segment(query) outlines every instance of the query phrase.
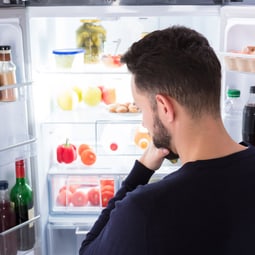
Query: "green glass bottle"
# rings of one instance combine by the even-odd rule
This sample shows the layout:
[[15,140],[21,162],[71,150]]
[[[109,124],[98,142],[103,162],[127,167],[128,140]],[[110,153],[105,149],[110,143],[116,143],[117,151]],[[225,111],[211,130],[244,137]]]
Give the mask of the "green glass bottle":
[[[33,218],[34,216],[33,192],[31,188],[28,184],[25,177],[25,173],[24,160],[18,160],[15,165],[16,167],[16,182],[11,190],[10,194],[10,198],[14,205],[16,217],[16,223],[17,225],[25,222]],[[34,222],[26,224],[17,231],[18,246],[18,250],[23,251],[28,250],[33,248],[35,243],[35,235]]]

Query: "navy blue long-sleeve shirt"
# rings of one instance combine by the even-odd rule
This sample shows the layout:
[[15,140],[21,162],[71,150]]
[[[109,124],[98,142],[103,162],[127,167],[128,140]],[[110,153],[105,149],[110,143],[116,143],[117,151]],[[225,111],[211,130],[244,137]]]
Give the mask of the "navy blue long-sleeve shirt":
[[113,199],[103,211],[83,242],[80,251],[80,255],[167,255],[171,254],[178,255],[192,254],[197,255],[255,255],[255,147],[249,147],[248,149],[222,158],[207,160],[200,160],[184,164],[180,169],[155,183],[147,183],[154,172],[148,169],[136,160],[132,170]]

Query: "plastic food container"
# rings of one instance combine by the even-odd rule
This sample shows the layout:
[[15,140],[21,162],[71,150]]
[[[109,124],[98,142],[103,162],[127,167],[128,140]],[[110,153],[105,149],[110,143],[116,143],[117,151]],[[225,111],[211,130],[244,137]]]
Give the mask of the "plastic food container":
[[120,60],[121,59],[121,55],[112,55],[108,54],[110,55],[103,55],[102,58],[102,62],[103,62],[105,66],[115,68],[115,67],[119,67],[123,66],[123,62],[122,64]]
[[55,59],[56,67],[58,68],[62,68],[67,69],[72,68],[74,61],[75,57],[76,57],[82,53],[86,50],[79,48],[75,49],[56,49],[51,52],[55,55]]

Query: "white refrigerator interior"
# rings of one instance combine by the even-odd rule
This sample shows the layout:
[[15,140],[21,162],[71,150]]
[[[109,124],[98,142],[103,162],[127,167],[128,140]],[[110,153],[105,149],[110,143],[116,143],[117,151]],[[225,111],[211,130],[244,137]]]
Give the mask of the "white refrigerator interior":
[[[88,88],[95,87],[113,88],[116,93],[116,103],[133,103],[130,87],[130,77],[125,66],[115,65],[104,61],[106,57],[117,56],[123,54],[131,44],[153,30],[165,28],[171,25],[185,25],[196,29],[205,35],[218,53],[219,49],[220,19],[220,6],[121,6],[65,7],[28,7],[30,30],[33,78],[36,84],[34,92],[35,110],[35,117],[38,124],[39,144],[38,148],[40,181],[39,191],[40,195],[40,203],[45,204],[41,209],[41,216],[43,224],[42,232],[46,235],[46,239],[48,250],[44,254],[78,254],[81,242],[105,204],[104,183],[111,184],[114,194],[133,165],[134,161],[143,151],[134,141],[136,131],[141,123],[141,113],[126,112],[122,113],[111,113],[105,101],[90,107],[84,96]],[[76,54],[72,67],[67,68],[59,67],[52,50],[71,49],[77,48],[77,30],[82,24],[81,20],[91,25],[92,21],[98,26],[102,26],[106,33],[106,37],[103,48],[97,63],[84,63],[83,54]],[[97,157],[95,163],[89,166],[84,164],[80,155],[71,164],[59,163],[57,159],[56,148],[61,144],[65,143],[67,137],[78,149],[81,144],[89,144],[95,152]],[[74,90],[82,91],[83,97],[78,103],[66,105],[59,103],[59,99],[65,91]],[[92,189],[99,191],[99,201],[87,201],[81,206],[77,206],[77,201],[71,198],[79,191],[88,196]],[[156,181],[164,175],[178,169],[180,162],[175,164],[166,161],[159,172],[155,175],[152,181]],[[64,202],[61,196],[63,189],[73,190],[64,194]],[[66,106],[70,110],[63,110]]]

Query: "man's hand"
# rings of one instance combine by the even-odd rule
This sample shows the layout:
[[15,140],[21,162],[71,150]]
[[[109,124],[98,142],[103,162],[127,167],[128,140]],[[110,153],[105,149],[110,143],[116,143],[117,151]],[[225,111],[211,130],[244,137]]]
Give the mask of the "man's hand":
[[139,160],[141,163],[149,169],[150,169],[154,171],[158,170],[162,164],[164,160],[164,157],[169,154],[169,150],[164,148],[159,148],[159,149],[154,146],[153,142],[150,143],[150,144],[144,152],[140,159]]

